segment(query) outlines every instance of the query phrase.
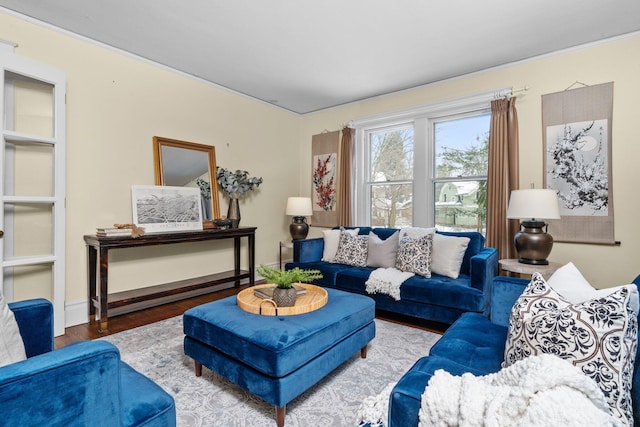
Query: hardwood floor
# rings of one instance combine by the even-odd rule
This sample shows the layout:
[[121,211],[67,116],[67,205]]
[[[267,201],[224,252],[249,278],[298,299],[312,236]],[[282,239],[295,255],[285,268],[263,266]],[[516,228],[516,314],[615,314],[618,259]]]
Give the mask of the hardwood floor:
[[[237,288],[231,288],[183,300],[109,318],[109,330],[102,333],[98,332],[97,325],[83,324],[66,328],[65,334],[55,338],[55,348],[60,348],[77,341],[94,339],[181,315],[187,310],[193,307],[233,295],[249,286],[244,285]],[[438,333],[442,333],[446,329],[446,325],[413,319],[389,313],[376,313],[376,317],[389,321]]]

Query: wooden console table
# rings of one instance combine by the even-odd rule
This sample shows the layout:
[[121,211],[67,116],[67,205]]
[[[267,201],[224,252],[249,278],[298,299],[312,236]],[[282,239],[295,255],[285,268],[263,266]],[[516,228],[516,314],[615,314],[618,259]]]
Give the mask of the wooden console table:
[[[125,313],[125,305],[131,311],[190,297],[194,291],[235,281],[235,287],[239,286],[242,279],[248,279],[252,286],[255,282],[255,227],[240,227],[226,230],[217,229],[189,232],[146,235],[140,238],[122,237],[98,237],[94,235],[85,235],[84,239],[88,250],[88,299],[90,323],[98,322],[98,331],[107,331],[109,310]],[[233,270],[190,279],[112,294],[108,294],[108,251],[114,249],[215,240],[234,239],[234,266]],[[241,270],[240,265],[241,237],[246,237],[248,241],[248,270]]]

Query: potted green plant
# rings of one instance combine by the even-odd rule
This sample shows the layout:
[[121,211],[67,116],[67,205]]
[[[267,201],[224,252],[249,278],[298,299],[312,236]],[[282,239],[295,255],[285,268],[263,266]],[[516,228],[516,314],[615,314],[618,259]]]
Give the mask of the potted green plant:
[[289,307],[294,305],[297,295],[297,291],[293,285],[297,283],[307,282],[324,277],[319,270],[309,269],[301,269],[297,267],[290,270],[280,270],[261,264],[257,269],[257,273],[265,279],[269,283],[277,285],[273,292],[273,299],[277,306],[282,307]]

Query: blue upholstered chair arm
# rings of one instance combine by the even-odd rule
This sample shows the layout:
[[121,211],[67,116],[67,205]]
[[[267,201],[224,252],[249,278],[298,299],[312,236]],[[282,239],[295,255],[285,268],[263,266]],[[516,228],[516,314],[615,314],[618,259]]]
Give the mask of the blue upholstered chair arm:
[[324,246],[324,238],[313,238],[311,239],[293,240],[293,258],[294,262],[316,262],[321,260],[322,258]]
[[498,251],[494,248],[484,248],[477,254],[470,259],[470,286],[483,292],[485,299],[484,313],[488,316],[490,307],[490,295],[493,278],[498,274]]
[[25,347],[27,357],[31,357],[52,351],[54,347],[53,312],[53,306],[47,299],[32,299],[8,304],[16,319]]
[[496,276],[493,280],[491,292],[491,310],[490,315],[491,321],[495,324],[508,327],[511,309],[518,298],[522,293],[530,280],[503,276]]
[[70,426],[91,425],[97,422],[100,426],[117,426],[121,425],[120,378],[120,354],[116,347],[106,341],[85,341],[70,345],[56,351],[34,357],[0,368],[0,402],[2,402],[2,416],[7,425],[23,426],[50,425]]

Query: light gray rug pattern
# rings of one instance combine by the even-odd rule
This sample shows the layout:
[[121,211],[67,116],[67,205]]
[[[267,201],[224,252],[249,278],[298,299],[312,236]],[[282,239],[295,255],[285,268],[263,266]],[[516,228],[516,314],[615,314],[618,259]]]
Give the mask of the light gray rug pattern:
[[[182,316],[160,322],[105,337],[119,348],[123,360],[153,380],[173,396],[176,402],[178,426],[211,426],[248,427],[275,426],[275,410],[273,406],[243,390],[204,367],[202,377],[197,378],[194,373],[192,359],[183,354]],[[288,404],[285,421],[286,427],[331,426],[357,426],[356,413],[362,402],[368,396],[377,394],[391,382],[395,382],[421,357],[427,354],[429,349],[438,339],[439,335],[418,329],[376,319],[376,336],[368,347],[367,359],[361,359],[359,352],[313,387]]]

